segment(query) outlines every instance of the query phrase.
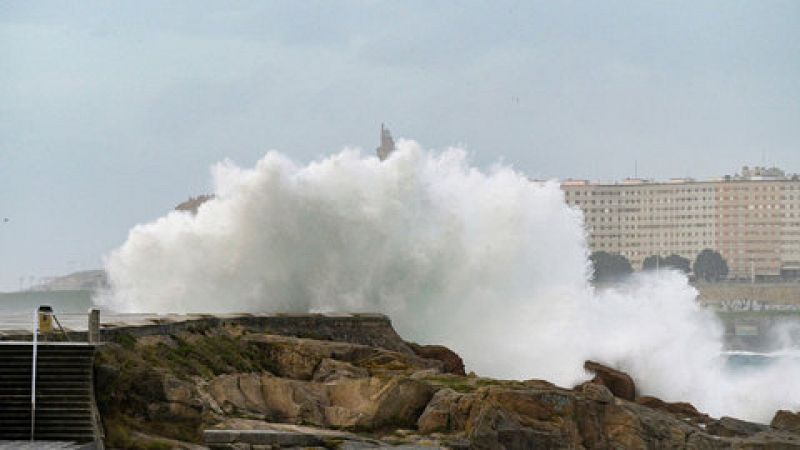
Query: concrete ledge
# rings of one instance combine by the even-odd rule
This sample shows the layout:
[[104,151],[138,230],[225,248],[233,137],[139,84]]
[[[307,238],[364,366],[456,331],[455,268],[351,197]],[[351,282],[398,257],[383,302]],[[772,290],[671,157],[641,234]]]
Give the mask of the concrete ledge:
[[[98,337],[100,342],[114,341],[118,336],[125,335],[137,338],[148,336],[177,334],[183,332],[202,332],[207,329],[231,327],[239,327],[255,333],[260,333],[345,342],[373,346],[409,354],[414,354],[394,329],[389,318],[382,314],[223,314],[216,315],[202,314],[176,315],[116,314],[101,314],[101,323]],[[31,331],[0,331],[0,340],[31,341]],[[68,335],[72,341],[86,341],[87,334],[85,330],[68,329]]]

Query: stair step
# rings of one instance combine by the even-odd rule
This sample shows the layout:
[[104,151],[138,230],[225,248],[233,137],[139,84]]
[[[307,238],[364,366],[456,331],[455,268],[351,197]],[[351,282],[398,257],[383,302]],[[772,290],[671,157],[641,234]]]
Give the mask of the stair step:
[[[36,421],[37,427],[76,427],[87,426],[91,428],[93,423],[91,414],[87,416],[79,418],[41,418],[37,416],[37,420]],[[30,427],[30,417],[21,418],[17,417],[15,418],[3,418],[3,422],[0,426],[0,429],[9,427],[22,426]]]
[[[81,375],[88,376],[91,372],[90,368],[82,367],[47,367],[43,368],[37,367],[37,376],[42,375]],[[17,375],[21,375],[30,378],[32,374],[32,369],[29,367],[25,368],[20,368],[0,369],[0,373],[10,376]]]
[[[41,422],[37,419],[36,424],[36,429],[39,431],[61,431],[65,430],[78,431],[91,431],[93,428],[91,420],[75,421],[66,421],[61,423],[57,422]],[[30,420],[25,421],[4,421],[3,425],[0,425],[0,430],[5,429],[30,429]]]
[[[36,386],[37,393],[42,389],[47,390],[57,389],[62,387],[67,388],[76,389],[80,388],[86,390],[91,386],[91,382],[87,380],[83,382],[84,384],[80,386],[75,386],[76,381],[66,381],[62,384],[58,382],[49,381],[44,383],[38,381],[37,379]],[[24,389],[30,392],[31,388],[31,380],[29,379],[24,382],[18,382],[11,384],[4,385],[0,384],[0,389],[8,389],[18,391],[16,390]]]
[[[86,396],[84,395],[68,395],[48,394],[46,395],[37,395],[36,398],[37,402],[44,404],[56,404],[67,403],[72,404]],[[26,402],[30,403],[31,399],[29,390],[27,393],[18,394],[0,394],[0,404],[17,404]]]
[[[92,359],[94,355],[90,353],[59,353],[55,354],[44,352],[37,352],[37,360],[63,360],[69,358],[75,358],[83,360],[87,360]],[[33,355],[32,351],[27,351],[24,353],[6,353],[0,352],[0,357],[8,361],[12,360],[15,361],[30,361]]]
[[[36,367],[36,391],[35,436],[36,440],[52,440],[78,442],[90,442],[95,440],[95,420],[92,403],[94,346],[46,343],[41,343],[37,348]],[[0,343],[0,440],[19,439],[27,442],[30,438],[31,416],[31,379],[33,372],[32,345]]]

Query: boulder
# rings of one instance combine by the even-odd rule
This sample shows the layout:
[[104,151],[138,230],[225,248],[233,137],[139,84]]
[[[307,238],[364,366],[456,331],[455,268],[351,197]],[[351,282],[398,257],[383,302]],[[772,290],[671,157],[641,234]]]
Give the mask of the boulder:
[[314,372],[313,377],[313,381],[323,383],[334,381],[341,379],[364,378],[369,376],[369,372],[365,369],[343,361],[339,361],[329,358],[325,358],[320,363]]
[[578,390],[585,396],[585,398],[605,404],[614,403],[614,396],[608,388],[603,385],[587,382],[580,385]]
[[265,412],[267,419],[275,422],[298,423],[304,423],[319,426],[326,426],[324,409],[330,402],[324,385],[272,377],[265,377],[261,379],[262,384],[260,392],[266,408]]
[[239,414],[260,416],[275,422],[294,423],[306,423],[318,426],[330,426],[341,428],[373,429],[391,425],[413,426],[436,390],[425,382],[404,377],[380,378],[376,377],[356,378],[343,378],[325,383],[307,382],[256,374],[232,374],[218,376],[208,384],[209,397],[227,415]]
[[447,373],[463,376],[466,376],[465,367],[462,358],[456,353],[445,346],[437,345],[421,345],[413,343],[408,343],[409,347],[413,350],[415,354],[423,358],[441,361],[444,365],[442,370]]
[[634,401],[636,396],[636,390],[634,381],[629,375],[621,371],[617,370],[596,362],[587,360],[584,364],[584,369],[595,374],[595,376],[590,382],[603,385],[608,388],[616,397],[630,401]]
[[207,387],[209,395],[214,401],[216,406],[226,414],[230,414],[234,412],[238,409],[245,409],[245,401],[244,396],[239,386],[240,375],[228,375],[227,374],[218,377],[210,382]]
[[352,343],[327,341],[271,335],[246,335],[242,339],[254,346],[263,350],[269,363],[270,372],[280,377],[309,381],[313,379],[321,364],[327,359],[349,363],[356,367],[365,369],[371,374],[385,373],[392,374],[409,374],[419,370],[432,369],[442,370],[443,362],[436,360],[423,358],[415,355]]
[[800,433],[800,412],[793,412],[784,410],[777,411],[770,424],[771,427],[780,430],[796,433]]
[[426,434],[437,432],[456,432],[464,429],[476,396],[459,393],[447,387],[436,392],[417,421],[417,427],[420,432]]
[[636,398],[635,402],[646,407],[666,412],[671,414],[678,418],[696,425],[703,424],[708,425],[715,421],[706,414],[699,412],[692,404],[685,402],[666,402],[653,396],[641,396]]
[[577,426],[572,419],[576,414],[576,400],[573,393],[559,389],[515,389],[504,387],[491,386],[480,389],[473,394],[476,398],[465,426],[466,433],[475,448],[501,448],[514,449],[537,448],[575,448],[581,440]]
[[410,427],[415,426],[418,418],[434,394],[434,388],[421,381],[403,377],[394,377],[387,380],[382,378],[372,377],[370,378],[343,380],[325,385],[327,389],[331,408],[325,411],[329,424],[336,427],[370,429],[382,428],[388,425]]

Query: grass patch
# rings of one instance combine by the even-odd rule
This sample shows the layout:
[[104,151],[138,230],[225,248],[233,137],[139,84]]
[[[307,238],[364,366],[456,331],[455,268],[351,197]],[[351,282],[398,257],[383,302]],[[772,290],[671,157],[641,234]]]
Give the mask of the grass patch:
[[135,438],[130,431],[131,427],[126,422],[123,418],[116,417],[105,420],[105,428],[106,434],[104,444],[109,448],[115,448],[137,450],[168,450],[174,447],[166,441],[150,440],[145,441]]
[[114,333],[111,340],[113,342],[119,344],[124,348],[128,350],[133,350],[137,342],[135,337],[129,333],[125,332],[121,332],[117,333]]
[[457,392],[462,393],[469,393],[473,392],[478,388],[474,382],[475,380],[466,377],[452,376],[440,376],[425,377],[423,380],[433,385],[452,389]]
[[523,382],[511,380],[499,380],[487,378],[477,378],[463,377],[452,375],[436,375],[422,379],[430,384],[437,386],[450,388],[459,393],[471,393],[482,387],[495,386],[504,387],[512,389],[526,389],[531,388]]

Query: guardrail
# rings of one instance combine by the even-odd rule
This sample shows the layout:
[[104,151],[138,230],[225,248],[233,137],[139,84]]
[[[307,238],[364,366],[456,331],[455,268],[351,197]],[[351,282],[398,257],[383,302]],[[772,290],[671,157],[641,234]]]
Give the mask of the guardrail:
[[[47,339],[54,330],[52,324],[54,320],[62,336],[68,341],[70,341],[69,335],[61,323],[58,317],[50,306],[43,305],[38,307],[33,316],[32,333],[32,354],[31,387],[31,417],[30,440],[34,442],[35,434],[36,412],[36,384],[38,349],[39,332],[47,333],[43,336]],[[97,341],[99,330],[99,310],[94,308],[89,311],[87,326],[87,341],[92,343]],[[68,316],[78,316],[73,314]],[[88,317],[83,316],[85,320]]]

